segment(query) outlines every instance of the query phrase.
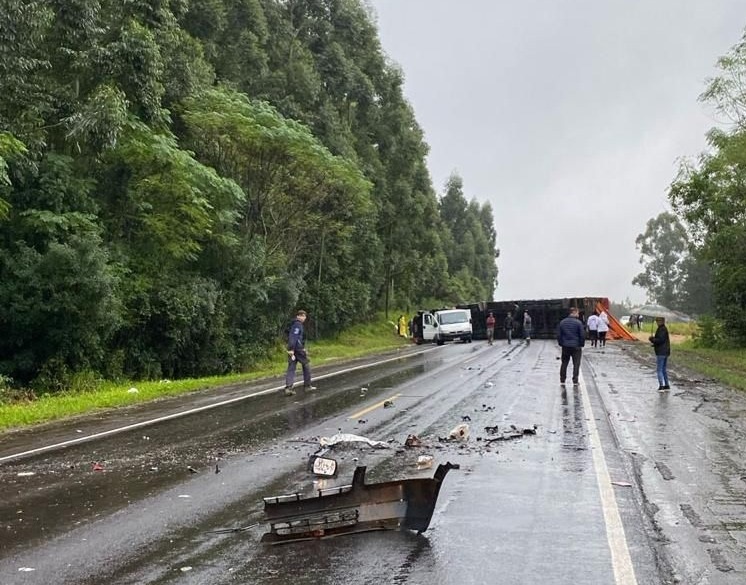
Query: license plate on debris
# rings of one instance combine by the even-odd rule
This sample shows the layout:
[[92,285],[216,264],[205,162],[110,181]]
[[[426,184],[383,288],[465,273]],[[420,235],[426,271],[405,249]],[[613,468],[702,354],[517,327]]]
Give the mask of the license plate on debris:
[[322,457],[315,457],[312,467],[312,472],[316,475],[328,477],[332,477],[336,475],[337,471],[337,463],[334,459]]

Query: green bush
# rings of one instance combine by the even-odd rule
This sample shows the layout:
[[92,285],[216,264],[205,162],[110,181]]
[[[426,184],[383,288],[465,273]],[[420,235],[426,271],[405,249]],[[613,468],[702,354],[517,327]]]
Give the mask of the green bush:
[[703,348],[722,348],[727,346],[727,336],[726,336],[723,322],[710,316],[702,316],[697,323],[698,327],[692,332],[693,346]]

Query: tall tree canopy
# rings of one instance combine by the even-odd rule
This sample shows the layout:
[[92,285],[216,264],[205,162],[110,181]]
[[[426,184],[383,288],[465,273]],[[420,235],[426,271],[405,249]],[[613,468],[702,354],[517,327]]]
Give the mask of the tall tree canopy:
[[64,387],[77,371],[90,370],[108,376],[176,376],[223,372],[244,368],[265,352],[295,306],[310,308],[314,333],[332,333],[375,310],[388,306],[415,307],[426,301],[475,301],[490,298],[496,282],[496,237],[490,205],[452,200],[450,189],[439,202],[426,167],[427,143],[402,90],[403,74],[382,52],[373,16],[363,0],[0,0],[0,331],[0,374],[48,388]]
[[712,277],[713,301],[717,315],[728,322],[727,330],[740,342],[746,343],[746,83],[746,35],[728,54],[719,60],[720,74],[712,80],[701,97],[734,122],[729,130],[713,129],[708,135],[709,149],[695,161],[685,161],[671,187],[669,195],[674,207],[692,228],[695,242],[701,251],[701,258],[708,263]]

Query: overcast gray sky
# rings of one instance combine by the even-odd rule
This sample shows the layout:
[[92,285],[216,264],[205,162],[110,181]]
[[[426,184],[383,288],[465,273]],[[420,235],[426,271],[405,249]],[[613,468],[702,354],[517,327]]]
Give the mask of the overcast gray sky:
[[404,0],[370,0],[377,13],[381,41],[388,56],[402,67],[406,78],[405,91],[430,146],[429,169],[439,193],[452,170],[463,176],[466,196],[492,202],[500,250],[497,300],[595,295],[644,302],[645,292],[630,283],[641,268],[634,241],[649,219],[668,209],[666,192],[681,156],[695,156],[706,147],[704,133],[717,122],[711,108],[696,101],[708,77],[715,75],[715,61],[739,40],[746,25],[746,3],[740,0]]

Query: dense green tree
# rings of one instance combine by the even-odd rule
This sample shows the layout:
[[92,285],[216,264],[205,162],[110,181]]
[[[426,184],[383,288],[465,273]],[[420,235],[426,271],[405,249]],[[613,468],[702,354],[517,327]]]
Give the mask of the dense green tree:
[[395,305],[416,308],[424,301],[472,301],[490,298],[495,282],[496,235],[490,206],[462,199],[453,211],[439,202],[426,167],[427,143],[403,92],[403,75],[383,54],[373,17],[363,0],[0,0],[0,329],[0,374],[62,388],[77,371],[90,369],[107,376],[168,377],[240,370],[265,353],[291,311],[299,305],[311,309],[313,333],[331,333],[376,309]]
[[644,268],[643,272],[634,277],[632,284],[642,287],[646,290],[650,301],[675,309],[680,308],[682,282],[684,277],[684,263],[687,257],[688,239],[686,230],[674,213],[664,212],[647,221],[645,232],[638,235],[635,242],[641,254],[640,261]]

